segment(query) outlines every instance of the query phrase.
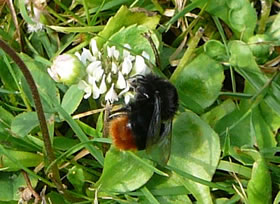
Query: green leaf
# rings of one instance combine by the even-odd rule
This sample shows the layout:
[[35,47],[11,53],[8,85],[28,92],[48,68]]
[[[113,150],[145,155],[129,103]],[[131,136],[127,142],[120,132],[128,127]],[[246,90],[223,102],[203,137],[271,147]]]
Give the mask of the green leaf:
[[268,34],[271,36],[273,37],[271,38],[278,40],[280,44],[280,39],[279,41],[280,37],[280,14],[279,12],[276,16],[276,17],[271,25],[268,30],[267,33]]
[[[26,183],[24,179],[23,174],[10,173],[4,172],[0,172],[0,186],[1,184],[0,193],[0,201],[6,201],[19,200],[19,195],[18,191],[20,187],[26,187]],[[30,180],[33,187],[35,187],[37,183],[37,180],[32,177],[30,177]]]
[[252,156],[252,157],[255,161],[253,165],[252,173],[251,178],[249,181],[247,188],[248,199],[249,203],[260,204],[267,204],[271,203],[272,197],[272,183],[270,173],[268,168],[266,162],[260,153],[255,150],[251,149],[245,149],[247,150],[242,150],[246,153]]
[[185,180],[180,176],[173,172],[169,172],[169,177],[163,177],[156,174],[153,175],[153,176],[146,185],[156,197],[157,200],[161,203],[173,203],[177,204],[184,203],[189,204],[187,203],[192,203],[188,196],[189,192],[182,184]]
[[[133,158],[129,153],[124,151],[120,151],[112,147],[106,154],[103,171],[101,176],[95,186],[100,188],[100,191],[104,191],[117,192],[121,193],[132,191],[137,189],[144,185],[151,177],[153,174],[152,170]],[[145,161],[150,162],[149,159]],[[142,152],[137,152],[140,153]]]
[[[23,112],[25,113],[18,114],[13,121],[11,125],[11,130],[17,135],[22,137],[25,136],[32,130],[36,127],[39,126],[39,122],[38,120],[37,113],[35,112]],[[46,119],[48,120],[51,116],[51,114],[45,114]]]
[[78,144],[80,142],[76,139],[74,139],[66,137],[60,136],[56,136],[55,138],[54,136],[53,144],[55,148],[61,150],[65,151],[69,150],[72,147]]
[[78,88],[78,85],[73,85],[68,89],[63,97],[61,104],[62,108],[69,114],[71,115],[78,107],[83,98],[84,92]]
[[201,116],[202,119],[206,122],[213,128],[218,121],[226,115],[230,113],[236,109],[234,108],[236,108],[234,103],[231,99],[227,99],[227,100],[212,109]]
[[[134,54],[141,55],[144,50],[150,57],[149,61],[153,63],[155,63],[155,58],[153,50],[150,43],[143,35],[144,33],[149,32],[151,33],[151,36],[154,43],[157,49],[159,46],[159,40],[154,32],[150,31],[150,28],[146,26],[140,25],[141,26],[133,25],[126,28],[124,28],[119,31],[115,34],[111,36],[109,43],[108,42],[109,46],[117,45],[119,44],[123,46],[126,44],[129,44]],[[123,50],[121,46],[119,46],[118,49],[122,55]]]
[[73,166],[69,171],[67,175],[67,178],[75,188],[77,191],[81,193],[82,192],[85,179],[83,169],[79,167],[75,166]]
[[[215,172],[219,159],[221,150],[220,149],[220,144],[218,135],[203,121],[196,115],[190,111],[188,111],[180,114],[175,118],[173,126],[173,132],[171,154],[169,161],[169,166],[174,167],[180,170],[205,180],[210,181],[212,177]],[[209,187],[194,182],[186,179],[183,185],[194,195],[198,202],[203,203],[212,203],[210,193]]]
[[[268,84],[266,84],[270,79],[265,75],[261,71],[258,66],[248,45],[240,41],[231,41],[229,44],[231,56],[230,58],[230,62],[237,72],[242,75],[244,79],[248,81],[255,91],[255,93],[262,94],[258,92],[260,91],[264,92],[263,95],[265,95],[264,99],[267,105],[269,105],[276,113],[280,115],[280,102],[278,98],[280,97],[279,90],[279,83],[276,76],[276,80],[272,81]],[[261,89],[265,88],[265,92]]]
[[212,58],[218,61],[224,61],[228,60],[227,58],[225,46],[219,41],[215,40],[208,40],[204,45],[204,50],[207,55]]
[[194,101],[196,103],[202,108],[204,109],[210,106],[217,98],[222,87],[223,82],[224,78],[223,69],[221,65],[217,62],[204,54],[201,54],[198,56],[184,68],[173,83],[176,87],[179,95],[180,100],[189,108],[194,111],[198,108],[193,106],[190,101]]
[[[35,167],[40,164],[43,160],[43,156],[38,154],[36,154],[29,152],[18,151],[10,150],[6,150],[10,156],[11,156],[17,159],[18,162],[25,167]],[[17,164],[16,164],[0,152],[0,167],[5,169],[5,171],[16,171],[20,170],[20,169]]]
[[[206,9],[206,11],[210,13],[211,15],[216,16],[223,20],[232,30],[236,38],[238,39],[242,38],[246,41],[253,35],[257,22],[257,15],[255,9],[251,6],[249,1],[245,0],[209,0]],[[200,8],[204,7],[204,3],[205,2],[201,1],[199,7]],[[200,0],[193,0],[193,2],[195,2],[200,1]]]
[[103,37],[97,37],[96,39],[98,47],[102,47],[103,44],[115,33],[119,31],[122,27],[126,27],[134,24],[147,26],[150,30],[155,29],[159,22],[160,18],[158,15],[153,16],[149,17],[146,13],[138,12],[131,12],[126,6],[122,6],[119,10],[115,15],[114,17],[110,18],[105,27],[98,35]]
[[14,116],[8,111],[1,106],[0,107],[0,119],[2,124],[4,122],[6,127],[12,126],[11,125],[12,121],[14,120]]

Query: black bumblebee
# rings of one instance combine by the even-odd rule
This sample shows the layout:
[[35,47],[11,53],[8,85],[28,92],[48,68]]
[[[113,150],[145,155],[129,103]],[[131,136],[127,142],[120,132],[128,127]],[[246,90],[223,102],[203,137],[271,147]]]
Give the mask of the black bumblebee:
[[178,95],[175,87],[168,81],[152,74],[147,74],[149,75],[135,77],[131,82],[132,87],[136,93],[134,99],[130,101],[130,103],[124,107],[114,112],[109,116],[110,120],[109,127],[111,137],[112,136],[114,145],[121,150],[142,150],[146,149],[148,153],[152,154],[152,158],[160,162],[168,160],[170,152],[171,133],[172,125],[172,120],[178,108]]

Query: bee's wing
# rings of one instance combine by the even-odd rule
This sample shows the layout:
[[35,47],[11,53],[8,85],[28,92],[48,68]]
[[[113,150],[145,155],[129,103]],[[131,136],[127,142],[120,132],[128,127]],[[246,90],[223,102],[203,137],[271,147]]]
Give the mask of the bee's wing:
[[162,123],[161,118],[161,111],[160,100],[158,96],[155,96],[154,110],[153,113],[149,127],[146,146],[147,152],[147,153],[151,156],[152,160],[156,161],[161,164],[166,164],[168,160],[170,155],[171,139],[172,120],[168,120],[168,121]]
[[160,100],[158,95],[157,93],[154,95],[155,99],[154,104],[154,108],[149,126],[147,138],[146,143],[146,147],[149,147],[157,143],[160,138],[161,120],[161,109]]
[[153,160],[157,162],[162,165],[165,165],[168,161],[170,155],[171,147],[172,122],[170,119],[169,121],[162,123],[162,132],[159,139],[157,143],[154,144],[154,145],[147,148],[147,151]]

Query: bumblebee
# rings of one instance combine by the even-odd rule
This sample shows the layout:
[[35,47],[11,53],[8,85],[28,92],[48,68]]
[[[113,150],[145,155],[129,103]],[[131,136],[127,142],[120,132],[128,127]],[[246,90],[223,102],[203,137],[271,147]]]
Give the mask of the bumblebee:
[[153,160],[168,162],[170,152],[172,120],[178,108],[178,95],[176,89],[169,81],[152,74],[148,74],[144,76],[138,76],[131,81],[131,85],[135,92],[135,96],[127,105],[120,109],[113,112],[109,117],[109,132],[113,140],[113,144],[120,150],[142,150],[146,149],[148,153],[152,154]]

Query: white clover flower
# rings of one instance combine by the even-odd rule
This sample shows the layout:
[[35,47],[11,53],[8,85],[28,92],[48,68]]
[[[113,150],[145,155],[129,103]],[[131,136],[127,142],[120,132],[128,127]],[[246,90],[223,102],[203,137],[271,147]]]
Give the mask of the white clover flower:
[[111,103],[115,102],[113,101],[118,101],[118,96],[114,89],[114,83],[113,83],[110,89],[106,94],[105,96],[105,100],[110,102]]
[[112,81],[111,73],[108,74],[106,79],[107,83],[111,83]]
[[112,62],[111,72],[114,74],[116,74],[118,72],[118,68],[116,64],[117,63]]
[[101,83],[99,89],[101,94],[105,93],[107,90],[106,80],[105,79],[105,75],[103,75]]
[[148,66],[147,66],[143,57],[139,55],[137,55],[135,61],[135,63],[133,69],[133,75],[140,74],[144,75],[145,74],[149,72]]
[[[123,56],[124,58],[128,58],[130,61],[134,61],[135,57],[136,56],[131,55],[129,51],[125,49],[123,49]],[[131,48],[129,44],[125,44],[124,47],[128,49],[132,49]]]
[[97,86],[95,81],[93,81],[92,87],[92,91],[93,97],[94,99],[98,99],[101,93],[100,92],[99,88]]
[[124,60],[122,64],[122,72],[124,75],[128,75],[129,74],[131,70],[133,65],[132,62],[129,57],[125,57],[127,58],[124,58]]
[[78,83],[78,87],[81,91],[82,89],[86,94],[84,95],[84,99],[87,99],[91,96],[92,92],[92,87],[87,83],[83,80],[82,80]]
[[95,61],[90,64],[88,66],[86,70],[89,75],[93,76],[93,77],[97,83],[98,82],[101,80],[101,79],[104,72],[104,69],[102,67],[101,61]]
[[54,61],[51,67],[47,70],[50,76],[57,82],[61,82],[67,84],[65,85],[69,85],[77,83],[85,76],[85,69],[83,65],[79,59],[74,55],[70,54],[62,54],[64,55],[59,55]]
[[87,61],[94,62],[96,60],[96,56],[95,58],[91,53],[89,49],[83,48],[83,49],[80,60],[81,60],[84,65],[87,65]]
[[90,43],[90,47],[93,55],[95,56],[98,55],[99,51],[97,45],[97,43],[95,39],[91,39]]
[[126,85],[126,81],[122,73],[120,72],[118,72],[118,77],[116,85],[116,88],[121,89],[122,89],[126,88],[127,84]]
[[110,58],[114,57],[117,61],[119,57],[119,54],[120,56],[118,49],[117,51],[115,46],[109,47],[108,45],[107,49],[107,53],[108,57],[112,57]]

